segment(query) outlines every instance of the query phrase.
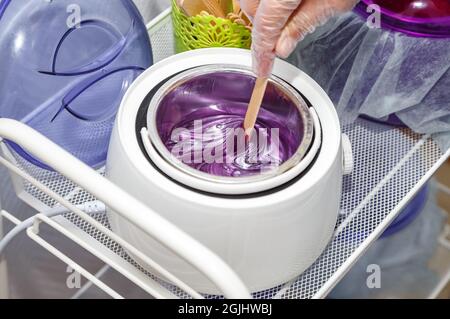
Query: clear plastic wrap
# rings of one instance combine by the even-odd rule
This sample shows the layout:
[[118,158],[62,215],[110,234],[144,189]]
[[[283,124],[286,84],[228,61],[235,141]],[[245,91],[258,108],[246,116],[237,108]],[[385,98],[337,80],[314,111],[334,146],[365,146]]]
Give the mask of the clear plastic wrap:
[[399,33],[369,27],[356,13],[349,13],[337,18],[333,19],[302,41],[288,60],[298,66],[316,80],[329,94],[344,122],[354,121],[359,115],[363,114],[379,120],[385,120],[393,113],[405,124],[418,133],[426,133],[435,134],[444,150],[450,148],[450,57],[450,39],[415,38]]

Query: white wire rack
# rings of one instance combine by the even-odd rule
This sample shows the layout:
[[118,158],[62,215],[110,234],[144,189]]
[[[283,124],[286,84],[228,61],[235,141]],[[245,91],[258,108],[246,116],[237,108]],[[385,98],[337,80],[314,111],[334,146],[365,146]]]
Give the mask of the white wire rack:
[[[352,175],[344,178],[344,189],[340,215],[332,241],[318,260],[305,272],[295,280],[274,288],[253,294],[253,298],[324,298],[366,250],[383,232],[397,216],[408,202],[450,155],[450,149],[444,154],[429,135],[418,135],[407,129],[399,129],[363,120],[343,127],[343,131],[348,135],[352,143],[355,161],[355,169]],[[87,182],[95,179],[103,183],[103,168],[94,173],[86,171],[78,162],[71,167],[64,163],[53,166],[59,173],[46,171],[31,165],[13,153],[2,143],[1,147],[3,152],[0,162],[10,170],[15,191],[20,198],[41,213],[35,217],[33,227],[27,228],[29,237],[91,282],[76,294],[79,295],[93,284],[115,299],[123,297],[101,280],[109,266],[152,296],[158,298],[217,298],[221,296],[201,296],[156,265],[154,274],[145,271],[125,252],[124,247],[135,255],[142,254],[110,231],[106,214],[97,211],[90,214],[83,212],[100,198],[109,207],[118,201],[108,191]],[[106,266],[97,274],[92,274],[40,236],[39,229],[40,224],[46,224],[76,243],[104,262]],[[155,62],[174,54],[170,9],[155,19],[149,26]],[[246,292],[229,268],[217,261],[220,271],[215,271],[212,277],[216,277],[219,286],[227,297],[246,297]],[[15,137],[16,143],[26,148],[26,140],[35,138],[32,133],[16,135],[12,132],[7,134]],[[71,212],[52,218],[45,216],[62,205]],[[3,210],[0,216],[16,224],[20,222]],[[198,268],[205,273],[211,265],[202,265],[201,260],[197,260]],[[211,253],[198,244],[199,251],[205,254]],[[83,171],[89,176],[75,177]],[[123,214],[131,218],[131,209]],[[235,283],[235,287],[231,287],[227,281]],[[142,257],[150,262],[147,255]],[[168,279],[164,282],[161,277]]]

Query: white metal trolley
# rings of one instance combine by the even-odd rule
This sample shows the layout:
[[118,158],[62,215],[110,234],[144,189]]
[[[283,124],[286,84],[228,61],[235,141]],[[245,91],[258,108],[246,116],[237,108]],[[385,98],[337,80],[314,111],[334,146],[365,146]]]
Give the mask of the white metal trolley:
[[[9,150],[0,139],[1,152],[0,163],[10,170],[14,187],[18,197],[40,212],[33,219],[32,225],[27,229],[28,237],[90,281],[77,295],[92,284],[114,298],[123,297],[102,280],[103,274],[111,267],[153,297],[158,298],[217,298],[222,296],[204,296],[187,286],[133,247],[111,231],[104,210],[107,205],[116,211],[187,260],[215,283],[227,298],[251,297],[256,298],[324,298],[398,215],[402,209],[446,160],[450,155],[450,149],[444,154],[429,135],[418,135],[407,129],[400,129],[361,120],[342,128],[352,141],[355,163],[354,173],[344,179],[344,190],[339,218],[333,239],[319,259],[305,272],[294,280],[277,287],[250,295],[239,279],[225,263],[198,242],[153,212],[103,177],[103,169],[94,171],[33,130],[18,122],[0,119],[0,138],[12,140],[53,168],[56,172],[47,171],[31,165]],[[43,223],[74,242],[102,261],[106,265],[97,274],[92,274],[40,235],[40,227]],[[169,8],[148,25],[155,63],[174,54],[171,18]],[[125,250],[145,260],[158,276],[148,273],[130,258]],[[2,222],[21,223],[10,212],[0,211],[0,232]],[[7,285],[6,265],[4,261],[0,265],[0,284]]]

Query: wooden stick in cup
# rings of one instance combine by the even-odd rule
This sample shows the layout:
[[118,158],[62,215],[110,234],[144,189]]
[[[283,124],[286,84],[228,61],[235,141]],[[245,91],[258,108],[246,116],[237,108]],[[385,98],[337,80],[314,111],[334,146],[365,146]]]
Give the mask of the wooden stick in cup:
[[247,111],[244,122],[244,128],[246,136],[250,137],[254,128],[266,90],[268,82],[268,78],[262,78],[260,77],[256,79],[255,86],[252,95]]
[[225,14],[226,15],[231,12],[232,12],[232,5],[234,4],[231,2],[235,0],[216,0],[219,4],[222,10]]

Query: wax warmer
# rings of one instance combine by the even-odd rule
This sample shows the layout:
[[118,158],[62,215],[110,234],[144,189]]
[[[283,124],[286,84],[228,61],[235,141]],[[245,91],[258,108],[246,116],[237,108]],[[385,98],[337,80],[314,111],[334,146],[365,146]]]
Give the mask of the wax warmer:
[[[308,76],[290,64],[277,59],[263,104],[258,125],[266,123],[273,113],[280,122],[279,144],[282,149],[277,163],[259,171],[248,171],[244,174],[227,173],[228,166],[221,164],[210,170],[184,162],[173,155],[167,142],[179,123],[191,125],[190,119],[208,118],[213,113],[214,120],[221,119],[222,113],[231,114],[233,119],[243,119],[254,81],[251,71],[251,54],[247,50],[222,48],[196,50],[174,56],[155,65],[140,76],[124,98],[116,120],[107,161],[107,177],[209,248],[226,261],[236,272],[251,291],[259,291],[280,285],[298,276],[314,262],[325,248],[332,235],[338,214],[341,195],[342,176],[352,171],[351,147],[347,137],[342,135],[338,118],[332,103],[322,89]],[[219,293],[216,287],[190,266],[118,214],[110,210],[108,214],[112,230],[198,291],[213,294]],[[267,154],[272,155],[273,148],[267,147]],[[148,266],[137,260],[144,268]]]
[[[299,93],[277,76],[270,79],[261,111],[254,134],[255,142],[250,147],[255,150],[256,165],[243,158],[250,153],[234,154],[228,164],[225,156],[216,159],[220,163],[208,163],[202,146],[198,151],[194,145],[203,143],[198,139],[208,140],[204,143],[223,144],[226,140],[226,130],[240,131],[242,142],[244,138],[243,121],[255,80],[249,69],[238,65],[208,65],[189,69],[168,80],[154,95],[148,108],[147,119],[148,137],[144,135],[142,140],[145,148],[152,161],[169,176],[185,185],[203,191],[223,195],[249,194],[269,190],[288,182],[297,176],[310,165],[320,146],[320,123],[314,111],[310,109]],[[193,144],[187,150],[187,164],[178,156],[174,155],[170,146],[174,140],[185,147],[186,141],[180,140],[180,136],[171,136],[181,128],[188,132],[180,135],[189,135],[187,141]],[[265,149],[258,150],[258,141],[265,137],[264,144],[271,143],[268,138],[273,138],[267,131],[261,136],[260,126],[267,130],[278,128],[276,145],[265,145]],[[195,120],[205,122],[202,134],[199,138],[193,136]],[[206,136],[208,128],[223,132],[216,139]],[[275,157],[274,161],[267,161],[267,165],[260,164],[264,157]],[[195,164],[194,157],[199,151],[202,156]]]

